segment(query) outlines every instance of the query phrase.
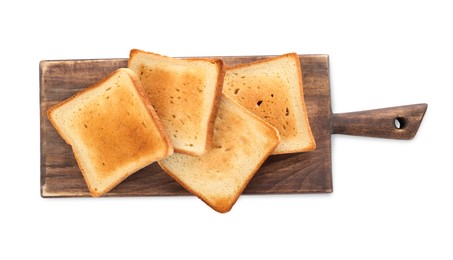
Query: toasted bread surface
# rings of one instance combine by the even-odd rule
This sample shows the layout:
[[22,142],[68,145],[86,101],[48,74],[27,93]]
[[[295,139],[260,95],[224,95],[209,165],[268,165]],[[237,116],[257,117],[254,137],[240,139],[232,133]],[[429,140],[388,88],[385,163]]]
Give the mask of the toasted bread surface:
[[49,119],[66,142],[71,146],[92,196],[101,196],[109,191],[123,180],[138,170],[173,153],[172,144],[149,101],[141,89],[140,82],[133,71],[124,68],[116,70],[105,79],[83,91],[51,108],[48,112]]
[[225,95],[223,95],[220,103],[217,117],[215,123],[212,147],[203,155],[196,157],[176,153],[160,161],[159,165],[171,176],[189,191],[196,195],[216,211],[223,213],[230,210],[254,174],[279,143],[280,138],[277,130],[263,120],[254,115]]
[[278,147],[274,150],[273,154],[282,154],[309,151],[315,149],[316,145],[309,123],[304,99],[302,79],[302,72],[300,67],[299,58],[295,52],[262,60],[255,62],[236,66],[228,68],[225,77],[223,91],[236,101],[253,113],[277,128],[281,136],[282,140]]
[[186,59],[179,59],[134,49],[130,53],[130,57],[128,65],[139,77],[143,87],[163,124],[168,131],[176,152],[192,155],[202,155],[210,146],[214,122],[221,93],[224,75],[223,62],[217,59],[204,59],[200,58]]

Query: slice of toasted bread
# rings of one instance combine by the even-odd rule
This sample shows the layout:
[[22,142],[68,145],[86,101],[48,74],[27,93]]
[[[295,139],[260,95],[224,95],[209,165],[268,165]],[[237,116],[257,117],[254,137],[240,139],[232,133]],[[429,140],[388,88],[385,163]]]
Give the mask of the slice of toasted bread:
[[262,60],[256,62],[235,66],[227,69],[224,81],[223,91],[254,114],[260,117],[278,129],[282,139],[281,142],[272,154],[280,154],[301,152],[314,150],[316,146],[307,115],[304,98],[302,80],[302,73],[299,61],[299,56],[295,53],[287,54]]
[[75,157],[92,196],[101,196],[109,191],[123,180],[138,170],[173,153],[173,148],[170,140],[147,98],[140,87],[140,82],[133,71],[124,68],[115,71],[98,83],[54,106],[48,112],[48,118],[65,141],[72,147]]
[[143,87],[163,124],[169,133],[174,146],[175,152],[193,155],[202,155],[210,146],[214,122],[220,97],[224,75],[223,62],[217,59],[204,59],[200,58],[186,59],[174,58],[134,49],[130,53],[130,57],[128,65],[139,76]]
[[216,211],[223,213],[230,210],[254,174],[279,143],[280,138],[277,130],[263,120],[257,117],[225,95],[223,95],[220,103],[217,117],[215,121],[213,141],[213,147],[200,157],[194,157],[176,153],[171,156],[159,161],[159,165],[171,176],[189,191],[197,196]]

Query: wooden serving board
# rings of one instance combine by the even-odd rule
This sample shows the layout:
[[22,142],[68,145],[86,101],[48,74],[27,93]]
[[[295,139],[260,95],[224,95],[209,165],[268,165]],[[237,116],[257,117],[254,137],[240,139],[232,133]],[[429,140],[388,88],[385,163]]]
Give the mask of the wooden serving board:
[[[329,60],[327,55],[300,55],[306,104],[310,122],[317,146],[316,150],[311,152],[270,156],[255,175],[245,190],[244,194],[301,193],[327,193],[332,191],[331,134],[335,133],[403,139],[409,139],[414,136],[428,105],[422,104],[342,114],[332,114],[329,77]],[[47,110],[52,106],[66,99],[100,80],[116,69],[127,66],[127,59],[104,59],[100,60],[76,60],[42,61],[40,65],[40,113],[41,135],[41,197],[84,197],[91,196],[75,160],[70,146],[66,144],[53,127],[47,117]],[[163,171],[156,162],[132,175],[104,196],[140,196],[183,195],[190,194]],[[260,60],[269,56],[244,56],[240,57],[219,57],[228,65],[232,65]],[[397,128],[394,124],[395,119],[399,124]]]

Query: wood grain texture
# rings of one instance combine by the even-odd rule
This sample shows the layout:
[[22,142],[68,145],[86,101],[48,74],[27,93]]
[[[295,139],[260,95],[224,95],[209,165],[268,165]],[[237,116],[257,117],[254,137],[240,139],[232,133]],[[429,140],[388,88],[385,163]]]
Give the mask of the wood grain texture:
[[342,134],[373,137],[410,140],[415,136],[427,109],[427,104],[416,104],[412,105],[394,107],[370,110],[338,114],[334,114],[332,121],[332,133],[337,134]]
[[[251,181],[244,192],[246,194],[303,193],[332,192],[331,149],[331,111],[329,77],[329,63],[327,55],[300,55],[306,103],[310,122],[317,145],[317,149],[313,152],[270,156]],[[127,59],[106,59],[96,60],[41,61],[40,66],[40,104],[41,142],[41,196],[46,197],[86,197],[90,196],[85,183],[75,160],[70,146],[65,143],[47,119],[47,110],[52,106],[66,99],[100,80],[116,69],[122,67],[127,67]],[[189,193],[160,168],[156,162],[135,173],[111,191],[105,196],[142,196],[185,195]],[[227,65],[234,65],[262,59],[266,56],[245,56],[240,57],[221,57]]]

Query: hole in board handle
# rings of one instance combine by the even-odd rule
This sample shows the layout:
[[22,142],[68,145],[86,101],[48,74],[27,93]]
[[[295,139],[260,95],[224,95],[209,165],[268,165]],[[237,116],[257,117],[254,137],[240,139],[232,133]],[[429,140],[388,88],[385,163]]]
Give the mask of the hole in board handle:
[[406,126],[406,119],[402,117],[396,117],[394,120],[394,125],[396,129],[400,129],[400,130],[405,128]]

